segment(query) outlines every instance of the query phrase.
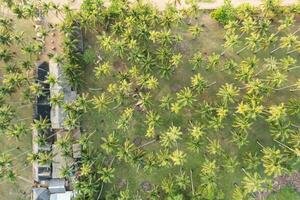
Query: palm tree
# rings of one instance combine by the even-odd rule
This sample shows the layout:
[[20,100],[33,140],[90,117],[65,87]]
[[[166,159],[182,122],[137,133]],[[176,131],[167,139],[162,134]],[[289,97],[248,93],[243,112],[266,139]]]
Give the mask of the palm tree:
[[82,176],[86,176],[90,175],[90,174],[92,171],[92,164],[90,163],[83,163],[80,168],[80,175]]
[[38,155],[38,159],[39,157],[38,162],[42,165],[51,164],[53,160],[54,156],[52,152],[49,152],[45,151],[43,152],[39,152]]
[[232,197],[233,200],[243,200],[247,199],[247,194],[245,194],[245,193],[242,189],[241,187],[237,186],[236,186],[233,192]]
[[281,120],[285,119],[286,115],[287,116],[285,104],[283,103],[282,103],[278,105],[274,105],[270,106],[268,113],[269,111],[269,117],[268,115],[267,121],[277,123]]
[[246,37],[245,40],[246,40],[245,45],[243,48],[236,52],[237,56],[238,55],[242,52],[248,48],[252,50],[254,52],[258,49],[261,41],[261,36],[257,33],[251,33],[250,36]]
[[194,102],[196,101],[196,100],[193,93],[192,92],[190,88],[185,87],[179,91],[176,95],[177,95],[177,103],[182,107],[189,106],[187,107],[192,107]]
[[103,181],[105,183],[111,183],[113,178],[114,178],[114,173],[115,169],[110,167],[104,167],[102,168],[98,171],[98,172],[100,176],[101,181]]
[[71,157],[73,152],[72,149],[72,145],[73,143],[70,133],[67,134],[63,137],[57,139],[55,143],[59,149],[60,148],[62,151],[64,156],[68,156]]
[[64,93],[60,92],[62,93],[52,94],[51,97],[49,99],[50,105],[55,106],[62,106],[64,102]]
[[129,140],[125,140],[125,141],[122,146],[119,147],[117,152],[117,156],[119,159],[123,159],[125,162],[129,162],[132,158],[133,155],[132,154],[134,146],[134,144],[132,144]]
[[272,148],[268,147],[264,148],[263,149],[263,154],[262,161],[264,168],[265,173],[270,176],[279,176],[283,174],[286,170],[283,166],[284,163],[286,159],[283,156],[279,149]]
[[7,134],[8,136],[15,137],[18,141],[20,138],[20,137],[25,135],[29,133],[30,131],[28,127],[23,123],[19,123],[21,124],[14,124],[8,129]]
[[29,87],[31,94],[38,97],[46,95],[44,93],[44,87],[39,83],[31,83],[31,85]]
[[170,158],[173,162],[174,166],[180,165],[181,166],[183,165],[186,159],[186,155],[183,151],[176,149],[170,156]]
[[202,93],[208,86],[208,84],[206,80],[204,80],[204,78],[200,75],[202,74],[198,73],[191,77],[191,85],[192,89],[197,91],[198,93]]
[[292,13],[292,15],[289,15],[285,16],[285,18],[281,20],[279,20],[280,25],[279,25],[277,29],[279,30],[274,34],[276,35],[280,33],[282,31],[288,28],[294,24],[295,22],[295,17]]
[[115,152],[117,147],[118,147],[118,143],[119,141],[117,137],[116,137],[114,132],[110,134],[109,133],[107,137],[102,137],[101,139],[103,143],[99,146],[108,154],[112,154],[110,153]]
[[237,145],[239,149],[243,146],[244,146],[249,143],[248,136],[248,132],[246,131],[242,131],[236,130],[238,131],[232,131],[232,142],[236,144]]
[[233,48],[236,44],[237,46],[238,40],[238,35],[234,34],[229,34],[231,35],[225,35],[225,39],[224,48],[225,48],[223,52],[222,51],[221,56],[223,56],[228,48]]
[[239,164],[238,160],[237,162],[237,157],[235,156],[226,156],[225,154],[224,161],[224,165],[223,165],[225,169],[226,172],[230,173],[234,173],[236,169]]
[[278,50],[283,48],[287,48],[288,51],[292,48],[296,47],[299,43],[298,38],[297,36],[292,34],[288,34],[287,36],[283,37],[280,39],[280,43],[279,47],[278,47],[270,52],[270,54],[272,54],[276,52]]
[[215,53],[212,54],[207,57],[207,62],[206,69],[215,69],[219,63],[220,61],[220,55],[219,55]]
[[277,123],[271,123],[271,128],[270,132],[274,139],[278,139],[282,141],[284,141],[289,138],[292,132],[293,132],[291,128],[291,124],[290,122],[280,121]]
[[280,6],[281,0],[264,0],[262,6],[263,13],[266,18],[270,17],[270,18],[277,14],[277,13],[280,9]]
[[98,110],[99,112],[103,112],[103,111],[107,110],[110,103],[110,100],[108,96],[107,96],[105,92],[102,93],[98,96],[94,96],[92,100],[93,105],[94,103],[94,108]]
[[242,170],[245,174],[245,175],[242,181],[242,184],[245,192],[249,194],[249,193],[253,193],[263,191],[265,189],[264,186],[266,182],[266,180],[264,179],[256,172],[252,174],[246,172],[244,168],[242,168]]
[[230,84],[226,83],[225,85],[221,86],[221,87],[218,92],[217,95],[218,97],[219,95],[222,99],[222,103],[223,101],[224,105],[227,105],[228,103],[232,103],[236,101],[235,99],[239,94],[239,89],[235,86],[232,84]]
[[244,164],[246,169],[251,170],[257,170],[258,167],[261,163],[261,159],[257,154],[257,152],[253,153],[249,152],[247,152],[243,158],[243,164]]
[[201,68],[203,64],[204,59],[201,52],[198,52],[194,54],[192,59],[190,61],[191,65],[192,63],[192,68],[194,71]]
[[159,107],[169,110],[171,107],[171,103],[172,99],[168,93],[167,95],[163,96],[160,101],[160,105]]
[[109,75],[112,69],[112,67],[110,63],[108,62],[107,62],[103,63],[103,64],[96,67],[95,68],[94,70],[96,78],[99,79],[103,76],[105,76]]
[[161,136],[160,137],[160,141],[161,145],[165,147],[169,147],[173,145],[180,139],[182,134],[181,129],[180,127],[177,127],[173,125],[169,127],[167,131],[163,132]]
[[256,27],[256,22],[253,18],[252,16],[248,16],[247,18],[242,21],[242,25],[241,30],[242,34],[238,37],[241,38],[245,33],[248,34],[253,31]]
[[34,152],[27,154],[27,156],[26,160],[30,163],[32,164],[33,163],[38,161],[39,159],[39,154],[37,153],[32,153]]
[[199,36],[202,31],[203,33],[203,30],[200,26],[196,25],[192,26],[189,28],[189,32],[190,31],[193,38],[194,39],[195,39]]
[[222,149],[220,143],[220,141],[216,139],[212,140],[211,141],[208,137],[207,139],[209,140],[209,145],[208,143],[207,149],[208,153],[212,154],[213,155],[218,155],[222,154]]

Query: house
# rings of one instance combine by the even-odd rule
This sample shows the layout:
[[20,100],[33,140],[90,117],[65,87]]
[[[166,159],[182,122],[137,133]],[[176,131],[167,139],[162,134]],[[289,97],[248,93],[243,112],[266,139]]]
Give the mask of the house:
[[33,188],[32,191],[32,200],[49,200],[50,198],[50,193],[48,189],[46,188]]
[[51,179],[51,166],[49,165],[39,165],[38,162],[34,162],[33,165],[33,177],[35,181],[39,182]]
[[73,192],[71,191],[67,191],[66,188],[66,181],[63,179],[51,179],[49,182],[48,188],[33,188],[32,191],[32,200],[72,200],[74,196]]
[[65,193],[66,191],[65,184],[66,186],[66,181],[63,179],[58,179],[54,178],[49,181],[49,185],[48,187],[49,191],[51,194],[60,193]]
[[71,200],[73,197],[73,192],[71,191],[67,191],[63,193],[59,193],[51,194],[50,196],[50,200]]
[[[72,90],[72,89],[68,84],[64,77],[62,67],[61,65],[52,59],[49,62],[49,70],[50,74],[56,78],[57,81],[58,82],[50,86],[50,97],[55,96],[61,93],[65,94],[64,95],[64,103],[68,103],[72,102],[76,100],[77,95],[76,91]],[[56,105],[52,105],[51,112],[50,117],[51,115],[51,127],[54,129],[66,129],[69,127],[64,127],[63,123],[66,116],[63,107]]]

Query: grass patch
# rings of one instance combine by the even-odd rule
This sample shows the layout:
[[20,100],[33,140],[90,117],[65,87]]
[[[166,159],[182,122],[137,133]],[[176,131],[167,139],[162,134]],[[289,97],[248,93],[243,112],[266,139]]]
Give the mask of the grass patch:
[[300,196],[299,193],[296,192],[294,188],[290,187],[286,187],[282,189],[278,192],[270,195],[267,199],[268,200],[300,200]]

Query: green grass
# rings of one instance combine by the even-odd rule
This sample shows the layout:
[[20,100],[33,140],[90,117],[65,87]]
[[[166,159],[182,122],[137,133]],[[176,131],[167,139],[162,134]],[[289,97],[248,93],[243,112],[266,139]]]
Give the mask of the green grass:
[[[4,135],[0,135],[0,153],[5,152],[9,150],[13,160],[13,164],[17,175],[29,180],[32,181],[32,167],[25,163],[27,154],[32,150],[32,138],[30,133],[27,135],[22,137],[18,140],[14,139]],[[30,199],[30,190],[32,185],[18,178],[17,177],[16,183],[9,183],[6,181],[0,181],[0,199],[7,200]],[[31,21],[19,19],[14,21],[16,30],[19,31],[24,31],[24,36],[29,40],[35,35],[34,30]],[[20,119],[31,118],[33,115],[32,105],[28,104],[21,107],[14,107],[17,117],[16,121]],[[21,96],[21,91],[16,91],[6,102],[17,102],[21,101],[20,94]],[[3,73],[2,69],[4,64],[0,62],[0,77]],[[29,126],[32,120],[27,119],[23,121]],[[16,48],[15,46],[11,48]]]
[[268,200],[300,200],[300,196],[299,193],[298,193],[293,189],[295,188],[290,187],[286,187],[282,189],[279,192],[271,194],[267,199]]
[[[188,127],[188,120],[196,116],[190,115],[188,109],[179,116],[162,111],[157,106],[162,95],[169,93],[174,95],[176,87],[182,88],[190,83],[190,77],[194,74],[188,61],[195,52],[200,51],[209,55],[213,52],[220,53],[223,51],[222,45],[224,32],[222,27],[210,18],[208,14],[203,14],[199,20],[205,25],[204,31],[198,39],[192,40],[191,36],[187,30],[187,26],[182,26],[179,31],[183,35],[184,39],[180,47],[181,51],[184,55],[183,63],[169,80],[164,80],[160,79],[160,88],[155,91],[153,99],[153,108],[161,114],[163,122],[158,131],[166,130],[173,122],[176,126],[181,126],[185,134]],[[260,152],[260,147],[255,143],[258,138],[265,146],[269,146],[273,144],[266,121],[258,120],[250,131],[249,136],[250,143],[245,147],[240,150],[234,145],[230,143],[231,134],[228,128],[217,133],[213,131],[209,132],[209,136],[220,140],[225,150],[231,154],[236,155],[240,164],[237,169],[233,174],[229,174],[223,170],[220,171],[221,178],[219,183],[225,194],[226,199],[230,200],[234,187],[234,183],[240,183],[242,176],[241,168],[243,164],[242,158],[245,152]],[[136,169],[123,162],[116,162],[114,166],[116,169],[116,177],[114,183],[118,184],[123,180],[128,180],[130,190],[139,190],[141,182],[147,180],[154,184],[160,183],[164,177],[171,173],[179,172],[179,168],[175,167],[166,169],[156,169],[149,173],[142,170],[137,171]],[[119,118],[120,110],[105,113],[99,113],[95,110],[92,110],[82,118],[82,124],[83,128],[88,131],[97,130],[93,140],[95,147],[99,147],[101,143],[100,138],[110,133],[116,129],[116,120]],[[218,82],[210,88],[201,96],[201,100],[211,101],[215,99],[218,88],[223,84],[227,82],[235,82],[232,77],[221,72],[216,72],[212,73],[202,68],[200,72],[209,83],[216,81]],[[187,154],[187,162],[183,167],[186,169],[193,169],[195,183],[198,183],[200,179],[200,167],[204,160],[205,156],[203,153],[192,153],[184,146],[180,146]],[[144,135],[146,128],[143,119],[143,114],[135,112],[135,119],[134,126],[125,134],[132,142],[134,138],[138,137],[142,138],[143,143],[148,142]],[[91,76],[93,73],[93,65],[86,66],[83,77],[87,87],[94,88],[104,88],[115,79],[110,77],[103,80],[98,80]],[[275,104],[279,102],[285,102],[292,97],[300,97],[299,94],[282,91],[270,96],[264,105]],[[104,58],[104,60],[112,60],[111,56],[103,54],[99,49],[99,45],[95,43],[95,38],[90,35],[86,35],[86,43],[99,52]],[[239,56],[228,50],[226,56],[231,57],[239,61],[251,55],[246,51]],[[289,74],[289,78],[287,84],[293,83],[299,78],[300,70],[296,70]],[[264,52],[257,55],[261,59],[259,64],[263,63],[263,58],[270,55]],[[146,148],[146,151],[155,149],[155,143]],[[283,57],[283,52],[278,52],[275,56],[279,58]],[[92,95],[96,95],[100,92],[92,92]],[[182,142],[186,142],[184,138]]]

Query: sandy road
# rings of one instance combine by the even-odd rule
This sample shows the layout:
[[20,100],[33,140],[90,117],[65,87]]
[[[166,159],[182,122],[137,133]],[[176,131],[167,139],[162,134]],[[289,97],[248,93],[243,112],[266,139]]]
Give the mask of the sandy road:
[[[79,9],[81,4],[84,1],[82,0],[44,0],[45,2],[49,2],[51,1],[57,4],[64,5],[62,4],[66,4],[68,5],[73,9]],[[223,5],[224,4],[224,0],[216,0],[213,2],[200,2],[199,4],[202,9],[214,9],[219,7]],[[262,0],[232,0],[233,7],[234,6],[238,6],[244,3],[248,3],[254,6],[257,6],[261,4],[262,2]],[[172,0],[147,0],[152,2],[160,9],[166,8],[165,7],[168,2],[172,2]],[[300,2],[299,0],[283,0],[282,3],[282,5],[286,6],[294,4]],[[178,7],[183,7],[184,5],[184,3],[183,3]],[[135,1],[137,0],[133,0],[131,1]],[[184,2],[184,0],[181,1]]]

